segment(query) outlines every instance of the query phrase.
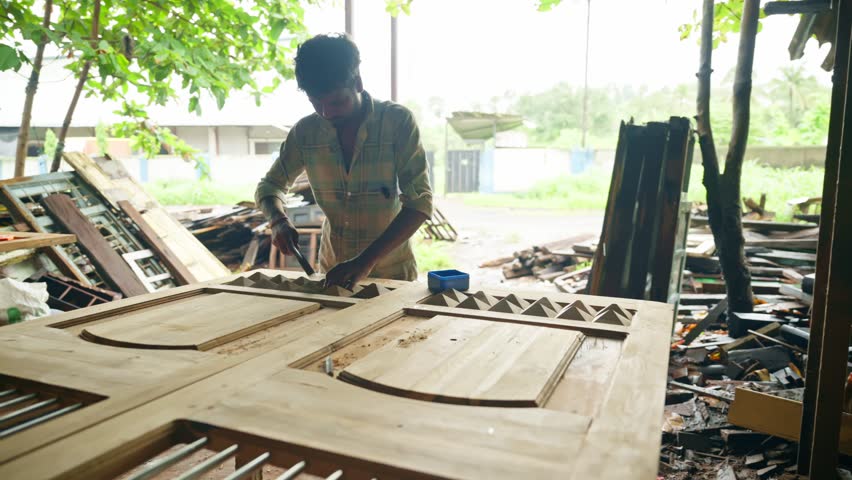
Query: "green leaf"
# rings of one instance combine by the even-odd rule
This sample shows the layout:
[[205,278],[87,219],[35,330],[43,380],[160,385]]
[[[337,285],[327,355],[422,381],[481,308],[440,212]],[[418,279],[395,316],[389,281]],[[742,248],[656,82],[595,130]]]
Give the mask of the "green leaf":
[[201,114],[201,110],[199,104],[199,98],[195,96],[194,96],[190,98],[189,103],[189,111],[191,112],[195,112],[200,115]]
[[270,24],[270,30],[269,39],[274,42],[277,41],[287,24],[288,23],[286,19],[273,19]]
[[216,99],[217,103],[217,107],[221,110],[225,104],[226,94],[224,91],[218,88],[211,88],[211,92]]
[[21,67],[22,63],[17,50],[5,44],[0,44],[0,71],[11,70],[17,71]]

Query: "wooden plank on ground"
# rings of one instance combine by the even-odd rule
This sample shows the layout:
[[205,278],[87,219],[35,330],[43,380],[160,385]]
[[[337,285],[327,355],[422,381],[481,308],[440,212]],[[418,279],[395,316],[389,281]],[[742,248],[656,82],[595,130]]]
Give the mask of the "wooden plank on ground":
[[728,302],[727,299],[723,299],[709,311],[707,315],[691,330],[687,334],[684,338],[683,345],[688,345],[698,337],[709,326],[718,320],[721,314],[726,311]]
[[138,348],[207,350],[250,334],[320,309],[320,305],[316,303],[224,292],[197,296],[187,300],[171,302],[155,308],[127,314],[114,320],[87,327],[83,332],[83,338],[105,344]]
[[[750,334],[739,338],[731,342],[721,346],[720,348],[726,352],[741,348],[742,348],[755,341],[756,335]],[[776,322],[765,326],[757,330],[760,334],[767,335],[771,335],[780,330],[781,324]]]
[[[813,223],[791,223],[757,220],[750,220],[742,219],[743,228],[755,230],[759,232],[775,231],[794,232],[816,228],[819,226]],[[691,225],[708,225],[708,217],[704,216],[693,216]]]
[[[69,234],[55,234],[36,232],[0,232],[0,253],[3,253],[19,249],[26,249],[39,248],[72,243],[76,242],[76,236]],[[7,241],[1,239],[6,236],[10,237]]]
[[818,239],[814,238],[809,238],[807,239],[786,239],[746,240],[745,245],[747,247],[763,247],[781,250],[817,250]]
[[[728,412],[728,421],[735,425],[786,439],[792,441],[799,441],[802,413],[802,403],[797,401],[746,389],[737,388],[735,398]],[[843,412],[840,428],[840,435],[839,450],[843,453],[848,455],[852,454],[852,415]]]
[[143,239],[149,247],[166,266],[172,274],[178,285],[183,285],[195,283],[196,279],[193,275],[174,253],[153,230],[137,209],[128,201],[121,200],[117,202],[120,209],[136,224]]
[[800,288],[792,285],[782,284],[779,289],[779,292],[783,295],[791,296],[800,300],[808,305],[812,305],[814,302],[814,296],[806,293]]
[[816,254],[812,253],[796,252],[773,250],[765,253],[755,253],[756,256],[770,260],[779,264],[791,266],[813,266],[816,262]]
[[491,406],[539,407],[544,405],[585,337],[581,333],[533,326],[442,316],[437,316],[423,323],[411,332],[403,335],[346,368],[339,379],[380,391],[439,402]]
[[680,298],[680,304],[685,305],[713,305],[727,298],[727,294],[705,294],[683,293]]
[[68,196],[63,194],[52,194],[44,197],[43,202],[46,209],[57,224],[77,236],[79,246],[108,279],[113,284],[126,296],[132,296],[148,293],[144,285],[118,253],[113,250],[101,234],[82,213]]

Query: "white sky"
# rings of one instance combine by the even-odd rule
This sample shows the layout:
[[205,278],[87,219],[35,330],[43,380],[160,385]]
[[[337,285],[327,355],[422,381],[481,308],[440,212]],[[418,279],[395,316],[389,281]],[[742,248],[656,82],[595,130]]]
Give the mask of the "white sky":
[[[490,98],[511,91],[522,93],[539,91],[562,81],[583,85],[586,0],[564,0],[560,6],[548,12],[538,12],[534,0],[414,0],[410,16],[401,15],[399,22],[400,52],[399,82],[400,100],[415,100],[425,107],[428,97],[444,97],[451,108],[463,108],[476,101],[487,103]],[[691,20],[701,0],[591,0],[590,85],[647,85],[653,87],[694,82],[698,61],[698,43],[695,37],[680,41],[678,26]],[[384,0],[356,0],[355,37],[362,54],[362,74],[367,89],[380,98],[390,98],[390,19],[384,8]],[[790,64],[787,48],[798,21],[798,16],[768,16],[758,37],[755,65],[755,83],[776,77],[778,67]],[[306,11],[306,23],[311,33],[344,31],[343,0]],[[735,66],[737,37],[733,36],[713,53],[716,83]],[[809,71],[827,84],[831,75],[818,67],[830,48],[811,40],[803,59]]]
[[[502,97],[508,90],[517,94],[540,91],[563,81],[583,85],[586,0],[567,0],[550,12],[538,12],[535,0],[413,0],[411,15],[399,16],[400,101],[415,101],[428,110],[430,97],[443,97],[447,111],[470,109],[474,104],[489,105],[492,97]],[[679,40],[678,25],[691,21],[702,0],[592,0],[590,55],[590,82],[593,86],[622,85],[647,86],[653,90],[664,86],[694,82],[698,61],[698,39]],[[212,98],[202,97],[204,119],[187,113],[185,101],[149,111],[162,124],[224,124],[249,118],[256,123],[290,125],[313,109],[291,80],[256,107],[247,94],[235,91],[223,111],[217,111]],[[385,11],[385,0],[356,0],[355,39],[362,53],[362,74],[367,89],[379,99],[390,98],[390,17]],[[755,83],[760,84],[777,76],[778,68],[790,64],[787,48],[798,21],[798,16],[775,16],[764,19],[764,28],[758,36],[755,63]],[[36,96],[34,122],[44,125],[60,125],[73,90],[74,79],[54,61],[42,73],[42,83]],[[20,72],[0,72],[0,88],[19,93],[0,98],[0,124],[15,126],[19,121],[28,69]],[[323,0],[322,5],[308,7],[305,22],[311,34],[344,31],[343,0]],[[104,106],[95,98],[82,98],[72,125],[93,125],[100,121],[115,121],[114,105]],[[723,77],[735,67],[737,43],[735,34],[714,52],[715,84],[720,84]],[[831,77],[819,67],[829,49],[810,40],[803,61],[808,71],[828,85]]]

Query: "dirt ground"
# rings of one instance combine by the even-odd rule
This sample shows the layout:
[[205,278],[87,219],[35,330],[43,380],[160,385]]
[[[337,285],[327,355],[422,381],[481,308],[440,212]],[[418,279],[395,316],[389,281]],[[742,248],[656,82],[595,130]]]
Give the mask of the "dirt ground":
[[603,219],[603,213],[575,213],[544,209],[517,209],[468,206],[459,198],[436,198],[436,205],[459,233],[459,238],[456,242],[448,243],[444,250],[453,258],[455,268],[471,274],[471,286],[507,286],[548,291],[556,291],[555,285],[547,282],[539,282],[532,276],[504,281],[500,268],[478,268],[482,262],[510,255],[515,251],[584,234],[599,236]]

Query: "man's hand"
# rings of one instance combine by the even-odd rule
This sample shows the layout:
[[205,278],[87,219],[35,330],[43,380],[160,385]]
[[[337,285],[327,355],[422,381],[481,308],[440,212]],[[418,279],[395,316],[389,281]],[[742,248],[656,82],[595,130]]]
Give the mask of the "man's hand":
[[294,255],[296,249],[298,244],[298,232],[287,217],[281,217],[271,223],[272,243],[277,247],[280,252],[286,255]]
[[376,264],[365,261],[362,257],[359,256],[354,258],[340,263],[327,272],[325,280],[325,287],[337,285],[347,289],[352,290],[357,283],[368,276]]

